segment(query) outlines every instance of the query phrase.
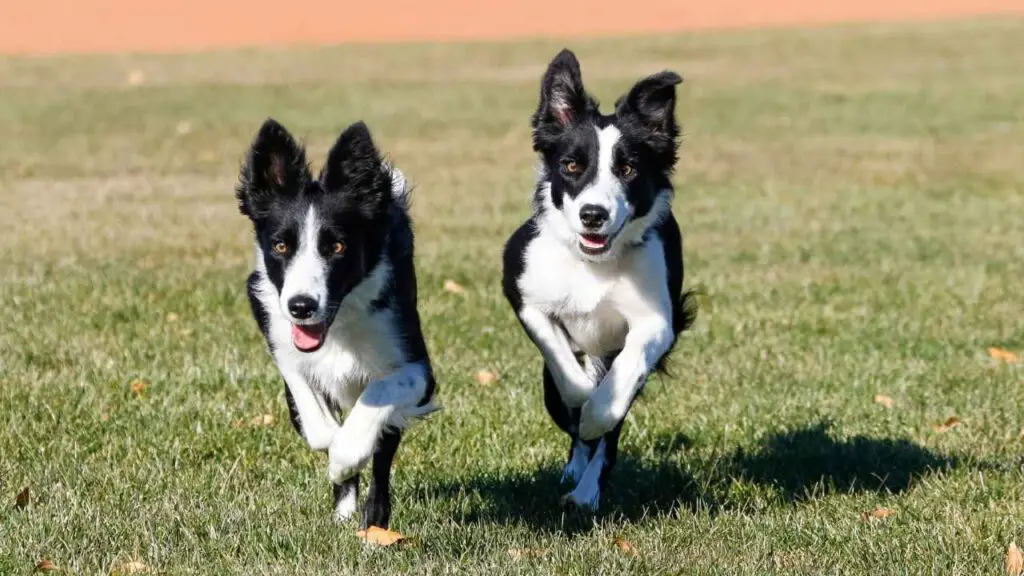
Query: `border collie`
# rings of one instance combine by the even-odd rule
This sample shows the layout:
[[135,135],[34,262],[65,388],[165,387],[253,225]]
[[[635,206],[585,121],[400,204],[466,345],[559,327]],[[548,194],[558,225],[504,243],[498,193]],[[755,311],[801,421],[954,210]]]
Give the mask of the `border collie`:
[[[282,125],[268,118],[255,137],[241,171],[237,194],[240,211],[251,219],[255,233],[255,269],[247,280],[251,309],[281,373],[292,424],[313,450],[329,452],[328,476],[334,487],[334,512],[337,519],[346,520],[355,513],[360,471],[372,460],[372,476],[361,525],[387,527],[390,519],[390,470],[404,427],[413,419],[432,413],[435,383],[418,316],[412,228],[408,212],[409,190],[401,173],[383,161],[365,124],[358,122],[345,130],[331,149],[319,177],[313,178],[303,149]],[[343,423],[338,420],[341,408],[350,410]]]
[[661,367],[680,333],[692,324],[697,309],[683,290],[682,238],[670,208],[674,193],[670,179],[677,157],[679,130],[674,117],[676,86],[683,81],[677,73],[666,71],[644,78],[616,103],[614,113],[605,116],[584,89],[579,62],[571,51],[562,50],[549,65],[542,82],[539,106],[532,118],[533,147],[540,157],[539,177],[533,199],[534,213],[510,238],[505,246],[503,285],[505,295],[542,357],[545,405],[554,422],[572,438],[563,480],[576,483],[563,502],[587,510],[596,510],[600,494],[617,459],[619,437],[626,414],[652,371]]

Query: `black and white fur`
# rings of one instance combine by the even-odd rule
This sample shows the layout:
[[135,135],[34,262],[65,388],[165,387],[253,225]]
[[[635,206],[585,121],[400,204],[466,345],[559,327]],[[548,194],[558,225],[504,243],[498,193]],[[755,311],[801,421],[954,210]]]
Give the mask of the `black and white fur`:
[[676,85],[683,80],[673,72],[662,72],[642,79],[616,103],[613,114],[602,115],[597,102],[584,91],[579,63],[573,53],[564,49],[550,64],[542,83],[539,106],[532,119],[534,149],[540,156],[539,176],[533,200],[535,214],[508,239],[504,255],[503,291],[528,334],[542,354],[545,406],[557,425],[571,437],[571,448],[562,480],[576,482],[565,502],[593,511],[617,458],[619,436],[628,410],[651,372],[660,367],[681,332],[694,321],[695,311],[683,289],[682,237],[670,208],[674,193],[670,179],[677,157],[679,130],[674,117]]
[[[259,130],[242,167],[237,195],[241,212],[252,220],[255,233],[255,269],[248,279],[248,293],[253,313],[285,382],[285,391],[292,424],[313,450],[329,452],[328,476],[334,487],[334,514],[340,520],[348,519],[356,510],[360,471],[372,460],[372,476],[361,525],[387,527],[390,519],[390,468],[406,424],[433,411],[434,377],[420,325],[413,258],[413,236],[408,210],[409,190],[401,173],[382,160],[364,123],[357,123],[345,130],[331,149],[318,179],[312,176],[303,149],[281,125],[269,118]],[[338,419],[342,408],[349,411],[343,422]]]

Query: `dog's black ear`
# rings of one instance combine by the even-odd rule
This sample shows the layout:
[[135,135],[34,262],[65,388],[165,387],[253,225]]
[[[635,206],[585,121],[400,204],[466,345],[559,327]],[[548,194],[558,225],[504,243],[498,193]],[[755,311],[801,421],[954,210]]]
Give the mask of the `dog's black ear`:
[[587,110],[588,100],[583,84],[580,65],[574,53],[564,48],[550,63],[542,81],[539,106],[532,119],[536,146],[538,133],[543,136],[559,132],[583,117]]
[[391,195],[391,182],[390,173],[384,165],[382,158],[374,143],[368,128],[364,122],[358,121],[344,130],[330,150],[320,178],[323,187],[327,192],[344,194],[356,207],[361,215],[369,219],[377,218],[384,213]]
[[656,151],[675,153],[679,131],[675,118],[676,86],[684,81],[676,72],[664,71],[643,79],[636,83],[630,91],[616,103],[616,114],[622,119],[633,122],[637,128],[642,131],[642,135]]
[[302,188],[304,181],[309,177],[304,150],[284,127],[272,118],[268,118],[261,127],[251,145],[240,172],[240,180],[236,191],[240,212],[255,219],[265,216],[271,200],[277,195],[295,194]]

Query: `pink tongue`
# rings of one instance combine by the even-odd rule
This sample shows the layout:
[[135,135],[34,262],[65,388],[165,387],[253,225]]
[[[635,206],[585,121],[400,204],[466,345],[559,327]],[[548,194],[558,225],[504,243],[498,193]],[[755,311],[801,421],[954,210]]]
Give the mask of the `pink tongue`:
[[606,244],[607,240],[605,236],[597,235],[591,235],[583,234],[582,238],[585,244],[595,247],[602,247]]
[[321,326],[306,326],[292,325],[292,335],[294,346],[300,350],[307,351],[312,350],[320,346],[323,336],[323,331]]

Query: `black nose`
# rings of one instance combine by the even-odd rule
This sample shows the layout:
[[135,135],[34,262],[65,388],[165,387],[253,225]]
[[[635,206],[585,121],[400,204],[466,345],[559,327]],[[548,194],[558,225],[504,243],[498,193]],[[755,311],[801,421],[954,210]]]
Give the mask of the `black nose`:
[[291,315],[296,319],[302,320],[311,317],[317,309],[317,301],[309,296],[303,295],[298,295],[288,299],[288,308]]
[[607,209],[598,205],[590,204],[581,206],[579,216],[582,223],[585,227],[594,229],[599,228],[605,224],[609,218],[609,213]]

